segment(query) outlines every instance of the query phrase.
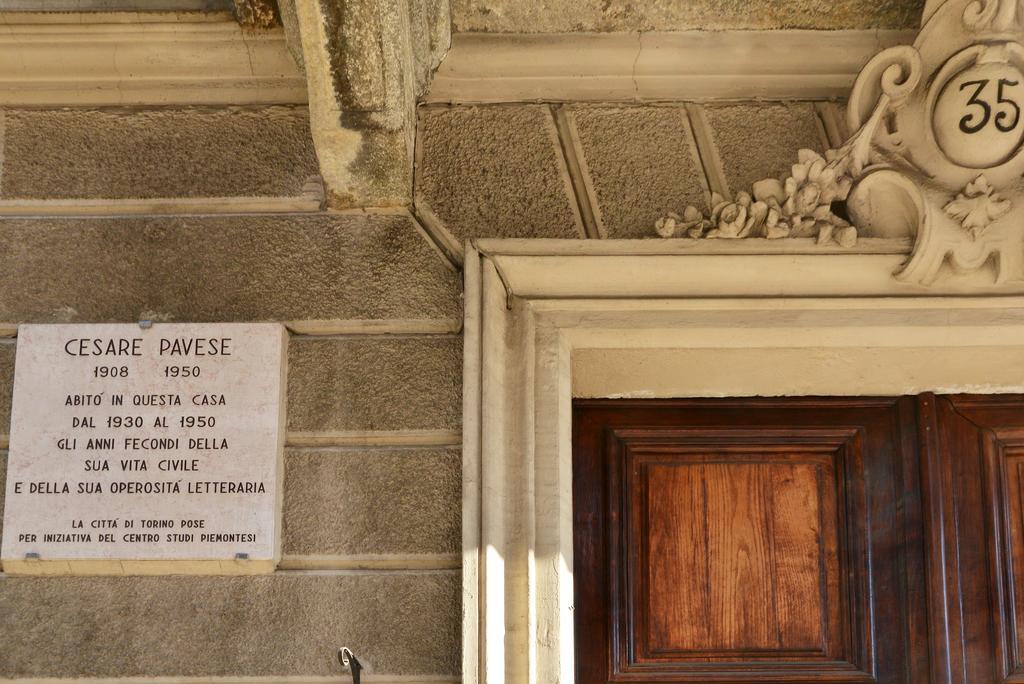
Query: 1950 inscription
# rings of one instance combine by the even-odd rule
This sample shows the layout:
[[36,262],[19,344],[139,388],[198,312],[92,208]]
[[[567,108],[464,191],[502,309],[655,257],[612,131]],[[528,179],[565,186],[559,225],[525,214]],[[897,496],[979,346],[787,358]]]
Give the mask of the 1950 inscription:
[[279,555],[278,528],[285,336],[282,327],[272,324],[159,324],[146,330],[134,325],[24,326],[19,330],[2,555],[6,572],[60,571],[117,572],[146,567],[146,562],[181,563],[183,571],[270,571]]

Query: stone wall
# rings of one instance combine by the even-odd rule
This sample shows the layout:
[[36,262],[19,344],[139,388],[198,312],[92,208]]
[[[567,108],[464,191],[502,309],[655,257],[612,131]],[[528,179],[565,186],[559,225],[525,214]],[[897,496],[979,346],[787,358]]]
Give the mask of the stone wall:
[[0,181],[0,199],[75,199],[248,196],[292,196],[300,194],[307,179],[319,174],[308,126],[306,107],[277,106],[260,108],[208,107],[146,109],[35,109],[7,110],[3,116],[5,130]]
[[[657,217],[692,204],[705,208],[709,188],[732,194],[760,177],[783,174],[800,147],[824,148],[842,138],[840,107],[833,103],[423,106],[419,108],[413,210],[317,210],[245,211],[246,202],[307,197],[317,170],[304,107],[5,110],[0,205],[0,448],[6,448],[17,324],[29,322],[281,321],[290,329],[282,568],[264,577],[33,578],[0,576],[0,675],[17,678],[256,677],[269,681],[340,674],[333,651],[344,644],[364,658],[382,683],[397,677],[405,683],[458,681],[460,664],[460,562],[461,276],[457,267],[464,241],[475,237],[650,238]],[[131,203],[169,198],[198,202],[193,211]]]
[[466,239],[475,237],[534,238],[653,238],[655,221],[670,212],[681,213],[690,204],[706,211],[710,189],[727,196],[748,190],[755,180],[787,174],[801,147],[820,151],[840,143],[845,134],[841,107],[833,102],[741,103],[722,104],[675,103],[654,105],[588,104],[431,105],[420,108],[416,176],[416,213],[456,255]]
[[[435,682],[459,679],[460,553],[461,276],[406,210],[209,214],[223,203],[300,196],[317,170],[304,107],[5,110],[0,175],[0,447],[6,449],[17,324],[30,322],[233,321],[283,321],[290,329],[282,568],[262,577],[0,577],[0,678],[262,677],[267,681],[342,674],[334,653],[341,644],[352,648],[383,681]],[[176,198],[205,201],[195,213],[132,214],[139,199]],[[0,452],[0,484],[6,468],[6,452]]]

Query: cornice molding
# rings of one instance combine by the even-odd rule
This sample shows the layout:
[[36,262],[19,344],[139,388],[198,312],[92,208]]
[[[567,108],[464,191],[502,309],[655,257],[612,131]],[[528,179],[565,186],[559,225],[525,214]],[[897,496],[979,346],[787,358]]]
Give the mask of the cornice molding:
[[35,13],[20,20],[17,14],[0,15],[0,106],[222,105],[305,103],[307,98],[306,81],[288,53],[283,30],[252,31],[244,29],[233,21],[169,21],[142,14],[133,21],[91,21],[83,14],[80,21],[43,21]]
[[82,13],[135,11],[139,10],[148,12],[161,11],[176,11],[205,12],[230,11],[232,0],[4,0],[4,10],[14,12],[36,11]]
[[684,239],[618,240],[478,239],[467,246],[497,268],[505,300],[558,298],[601,299],[791,297],[795,298],[868,297],[906,298],[979,295],[1024,297],[1024,281],[992,282],[991,272],[969,270],[949,275],[930,285],[892,277],[911,260],[914,247],[910,238],[865,238],[846,249],[833,243],[820,244],[813,238],[766,239],[762,238],[703,240]]
[[737,99],[822,99],[846,96],[862,66],[881,49],[914,40],[915,31],[823,31],[773,30],[769,31],[700,31],[596,34],[455,34],[450,52],[438,70],[425,101],[437,103],[482,103],[528,101],[635,101]]

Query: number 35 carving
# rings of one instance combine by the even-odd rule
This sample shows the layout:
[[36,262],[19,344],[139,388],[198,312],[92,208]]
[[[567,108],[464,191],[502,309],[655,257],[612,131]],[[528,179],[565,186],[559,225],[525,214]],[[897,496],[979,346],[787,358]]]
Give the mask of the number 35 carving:
[[982,96],[991,79],[985,79],[966,81],[960,85],[960,91],[975,87],[967,102],[968,107],[976,107],[981,109],[971,111],[960,119],[959,124],[960,130],[968,134],[978,133],[992,121],[998,131],[1006,133],[1014,130],[1020,122],[1021,116],[1021,108],[1016,101],[1005,97],[1005,88],[1019,85],[1018,81],[1002,78],[997,80],[996,99],[995,105],[999,108],[993,119],[993,105]]

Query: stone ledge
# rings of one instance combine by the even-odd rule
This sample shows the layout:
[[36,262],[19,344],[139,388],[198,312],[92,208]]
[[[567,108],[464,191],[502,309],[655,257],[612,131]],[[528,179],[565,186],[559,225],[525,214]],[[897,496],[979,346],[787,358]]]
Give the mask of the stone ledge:
[[311,179],[302,189],[301,194],[281,197],[225,197],[122,199],[40,199],[0,200],[0,218],[14,217],[25,218],[148,216],[171,215],[221,215],[244,214],[309,213],[319,212],[324,206],[322,187],[319,182]]
[[484,103],[538,101],[560,102],[585,101],[634,101],[734,99],[815,99],[845,97],[861,67],[880,49],[912,41],[917,32],[898,30],[730,30],[716,31],[521,34],[517,33],[456,33],[452,48],[438,71],[425,100],[434,103]]
[[134,20],[105,23],[39,23],[37,15],[13,15],[7,15],[0,29],[0,106],[83,106],[163,104],[211,104],[304,103],[307,98],[307,84],[287,50],[283,30],[247,31],[233,21],[151,21],[143,13]]

